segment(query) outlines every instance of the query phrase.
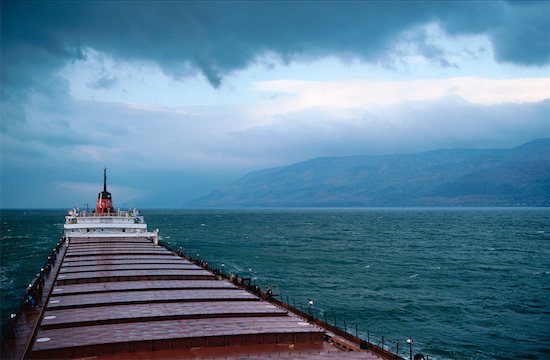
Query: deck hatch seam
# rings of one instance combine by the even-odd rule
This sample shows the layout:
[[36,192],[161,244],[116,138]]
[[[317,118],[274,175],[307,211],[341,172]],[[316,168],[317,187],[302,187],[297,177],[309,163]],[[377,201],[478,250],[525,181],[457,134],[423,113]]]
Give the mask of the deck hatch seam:
[[[209,298],[196,298],[192,299],[169,299],[149,300],[127,301],[106,302],[102,303],[84,304],[60,305],[50,306],[47,307],[47,309],[56,310],[76,308],[92,308],[98,306],[118,305],[137,304],[163,303],[167,304],[172,303],[195,302],[199,302],[224,301],[260,301],[259,299],[255,300],[252,298],[217,298],[213,299]],[[51,303],[55,301],[55,300],[49,302]]]

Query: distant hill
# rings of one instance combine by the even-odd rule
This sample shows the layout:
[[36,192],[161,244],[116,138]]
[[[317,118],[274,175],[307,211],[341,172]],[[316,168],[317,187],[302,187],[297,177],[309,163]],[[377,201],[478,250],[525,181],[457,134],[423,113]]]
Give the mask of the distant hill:
[[452,149],[431,151],[413,154],[370,156],[327,157],[317,158],[287,166],[252,172],[234,183],[186,204],[197,207],[335,207],[402,206],[550,206],[550,139],[539,139],[511,149]]

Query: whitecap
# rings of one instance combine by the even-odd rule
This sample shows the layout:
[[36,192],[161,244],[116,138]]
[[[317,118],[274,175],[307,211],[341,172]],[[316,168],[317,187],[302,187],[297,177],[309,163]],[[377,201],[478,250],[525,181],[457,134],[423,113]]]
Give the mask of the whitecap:
[[415,278],[419,275],[418,274],[414,274],[414,275],[409,276],[409,278]]

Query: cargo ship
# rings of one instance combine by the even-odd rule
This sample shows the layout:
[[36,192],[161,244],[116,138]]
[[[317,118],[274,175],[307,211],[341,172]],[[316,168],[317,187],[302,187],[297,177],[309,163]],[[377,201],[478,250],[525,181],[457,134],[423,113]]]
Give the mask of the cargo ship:
[[[271,289],[263,289],[248,279],[211,267],[206,261],[190,257],[181,250],[173,249],[159,241],[159,230],[150,231],[138,210],[119,211],[114,209],[111,193],[107,189],[107,174],[104,168],[103,191],[99,192],[94,212],[71,209],[65,219],[63,236],[52,251],[45,265],[26,290],[23,305],[11,318],[3,336],[1,357],[9,359],[135,359],[249,359],[399,359],[399,343],[395,352],[349,333],[277,298]],[[412,338],[410,343],[412,359]]]

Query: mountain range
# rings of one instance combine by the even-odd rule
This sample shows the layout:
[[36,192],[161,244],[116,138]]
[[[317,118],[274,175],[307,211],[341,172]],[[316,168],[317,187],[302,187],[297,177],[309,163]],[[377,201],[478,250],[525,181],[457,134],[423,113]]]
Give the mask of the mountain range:
[[373,207],[396,206],[550,206],[550,139],[538,139],[510,149],[448,149],[409,154],[366,156],[322,157],[286,166],[251,172],[235,182],[185,204],[192,207],[221,207],[228,208],[251,207]]

